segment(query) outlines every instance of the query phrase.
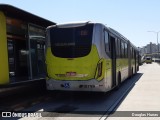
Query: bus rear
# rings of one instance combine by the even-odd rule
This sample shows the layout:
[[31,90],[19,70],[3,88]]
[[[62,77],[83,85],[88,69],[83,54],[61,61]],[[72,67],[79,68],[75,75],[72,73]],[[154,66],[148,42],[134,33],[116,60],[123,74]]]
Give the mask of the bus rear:
[[150,57],[146,57],[146,64],[150,63],[151,65],[152,61],[152,58]]
[[[99,88],[96,88],[96,85],[101,85],[101,82],[98,81],[100,80],[94,79],[100,77],[102,74],[102,64],[98,64],[99,60],[99,57],[96,45],[92,44],[94,24],[80,23],[82,24],[72,24],[58,25],[52,26],[47,28],[47,37],[48,37],[47,41],[46,56],[47,74],[48,76],[46,82],[47,80],[47,89],[50,90],[62,90],[83,91],[99,91]],[[98,71],[96,70],[99,69]]]

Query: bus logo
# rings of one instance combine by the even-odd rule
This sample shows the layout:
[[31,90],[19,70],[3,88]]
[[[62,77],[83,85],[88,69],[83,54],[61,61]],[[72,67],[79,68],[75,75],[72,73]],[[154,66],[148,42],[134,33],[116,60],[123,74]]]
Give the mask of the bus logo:
[[70,88],[70,83],[64,83],[64,88]]

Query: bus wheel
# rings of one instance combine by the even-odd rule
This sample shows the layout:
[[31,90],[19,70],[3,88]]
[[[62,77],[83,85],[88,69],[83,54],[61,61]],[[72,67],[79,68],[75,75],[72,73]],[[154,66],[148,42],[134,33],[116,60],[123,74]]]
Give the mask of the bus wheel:
[[137,65],[137,71],[139,71],[139,67]]
[[131,79],[133,76],[133,67],[131,73]]
[[137,71],[139,71],[139,66],[137,66]]
[[119,71],[118,76],[118,84],[115,89],[118,90],[120,88],[121,84],[121,73]]

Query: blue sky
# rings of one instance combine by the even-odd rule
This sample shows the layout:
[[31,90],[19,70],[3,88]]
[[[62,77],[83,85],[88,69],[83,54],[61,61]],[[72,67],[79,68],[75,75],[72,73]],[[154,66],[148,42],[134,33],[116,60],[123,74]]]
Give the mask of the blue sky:
[[[151,42],[156,43],[157,43],[156,34],[151,32],[146,32],[149,31],[156,31],[156,32],[160,31],[160,0],[0,0],[0,3],[10,4],[17,7],[27,11],[31,13],[47,19],[57,23],[61,23],[75,21],[87,21],[100,22],[105,24],[108,26],[113,28],[118,31],[126,37],[135,45],[138,47],[142,47]],[[159,33],[159,37],[160,39],[160,35]]]

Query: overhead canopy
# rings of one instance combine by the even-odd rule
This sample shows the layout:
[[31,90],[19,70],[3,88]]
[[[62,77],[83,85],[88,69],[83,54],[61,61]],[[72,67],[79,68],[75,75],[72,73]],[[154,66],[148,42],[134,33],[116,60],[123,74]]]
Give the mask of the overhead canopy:
[[0,4],[0,11],[4,11],[2,12],[7,16],[20,19],[27,22],[32,23],[45,27],[56,24],[56,23],[50,21],[35,15],[30,13],[23,10],[7,4]]

